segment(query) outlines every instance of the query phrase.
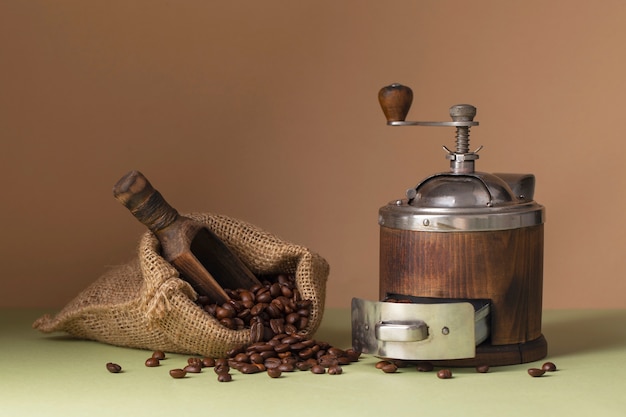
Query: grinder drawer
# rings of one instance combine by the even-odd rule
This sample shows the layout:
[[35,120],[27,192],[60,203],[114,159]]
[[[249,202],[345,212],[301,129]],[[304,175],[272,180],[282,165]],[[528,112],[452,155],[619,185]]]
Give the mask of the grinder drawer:
[[475,356],[475,347],[489,337],[489,321],[490,305],[488,300],[474,300],[440,299],[402,296],[404,302],[372,301],[355,298],[352,301],[352,342],[354,349],[380,357],[407,360],[434,360],[471,358]]

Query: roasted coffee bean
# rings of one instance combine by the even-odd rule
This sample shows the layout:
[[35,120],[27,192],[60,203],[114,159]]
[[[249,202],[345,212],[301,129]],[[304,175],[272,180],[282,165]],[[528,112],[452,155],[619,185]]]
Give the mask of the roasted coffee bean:
[[357,362],[359,359],[362,353],[351,348],[346,350],[346,354],[348,358],[349,358],[351,362]]
[[327,354],[322,356],[318,358],[318,364],[327,368],[333,366],[338,365],[338,361],[336,357]]
[[381,369],[386,365],[390,364],[391,362],[385,360],[381,360],[376,363],[375,366],[377,369]]
[[281,359],[280,359],[276,357],[271,357],[273,358],[269,358],[264,361],[264,365],[265,365],[267,369],[275,368],[281,365],[282,363]]
[[337,375],[342,374],[343,370],[341,366],[337,365],[335,365],[328,368],[328,373],[331,375]]
[[293,334],[297,332],[298,330],[299,329],[295,326],[290,324],[286,324],[285,327],[285,333],[289,334]]
[[282,292],[280,283],[276,282],[277,283],[274,283],[270,286],[269,291],[272,297],[275,298],[283,294],[282,293]]
[[260,303],[267,304],[271,302],[273,298],[269,291],[265,291],[256,294],[256,299],[257,303],[262,304]]
[[343,350],[335,347],[331,347],[327,350],[327,354],[335,357],[339,357],[344,355],[345,353]]
[[220,374],[222,374],[230,372],[230,367],[229,365],[221,364],[216,364],[214,368],[214,372],[219,375]]
[[341,356],[337,358],[337,364],[340,365],[348,365],[352,362],[351,361],[347,356]]
[[389,362],[388,363],[383,365],[380,369],[385,373],[394,373],[396,372],[398,368],[396,364]]
[[109,372],[114,373],[119,373],[122,371],[122,367],[118,364],[110,362],[106,364],[106,368]]
[[225,327],[229,329],[234,329],[235,327],[234,322],[232,318],[224,318],[220,320],[219,319],[220,324]]
[[186,371],[182,369],[173,369],[169,371],[170,376],[177,379],[182,378],[186,376]]
[[231,318],[235,316],[234,309],[228,304],[224,304],[229,306],[231,308],[224,308],[223,306],[219,306],[216,308],[215,315],[216,318],[221,321],[223,319],[227,318]]
[[151,357],[152,358],[148,358],[145,362],[145,366],[148,367],[158,367],[160,364],[159,360],[155,358]]
[[447,369],[442,369],[437,372],[437,377],[441,379],[447,379],[452,378],[452,374],[451,370]]
[[187,360],[187,364],[189,365],[193,365],[202,366],[202,358],[196,357],[189,357]]
[[254,293],[250,291],[246,290],[243,290],[239,292],[240,299],[244,305],[248,302],[253,302],[253,304],[255,300]]
[[281,376],[282,375],[282,371],[280,369],[276,368],[268,368],[267,370],[267,374],[272,378],[277,378]]
[[220,382],[228,382],[232,381],[232,375],[228,373],[220,373],[222,374],[218,374],[217,380]]
[[291,313],[287,315],[285,319],[286,323],[290,324],[295,325],[298,323],[301,317],[298,313]]
[[250,340],[254,343],[258,342],[263,340],[264,331],[264,327],[262,323],[258,322],[255,322],[251,324],[250,333]]
[[531,368],[527,371],[530,376],[535,377],[541,377],[546,371],[543,369],[535,368]]
[[241,362],[250,363],[250,357],[244,353],[238,353],[234,358],[235,361],[237,362]]
[[254,364],[244,363],[241,366],[240,371],[244,374],[252,374],[260,372],[262,370]]
[[202,369],[200,365],[196,364],[191,364],[186,366],[182,369],[188,373],[201,373]]
[[551,362],[547,362],[543,364],[541,369],[542,369],[547,372],[553,372],[557,370],[557,368],[555,364]]
[[267,308],[268,304],[259,302],[260,303],[255,304],[250,310],[251,315],[254,316],[258,316],[262,314],[265,310]]
[[281,319],[275,318],[270,320],[270,326],[274,334],[279,334],[284,333],[284,319]]
[[293,372],[295,369],[295,365],[290,363],[282,363],[275,369],[279,369],[282,372]]
[[476,371],[479,373],[485,373],[489,372],[490,366],[486,364],[476,365]]
[[201,360],[201,362],[203,367],[214,367],[216,362],[215,363],[215,359],[207,357],[206,357]]
[[153,352],[152,357],[156,359],[161,360],[165,359],[165,355],[166,356],[164,352],[160,350],[158,350]]
[[311,363],[310,363],[306,361],[299,361],[301,362],[296,362],[295,366],[298,370],[302,371],[306,371],[311,369],[312,366]]
[[326,368],[320,365],[315,365],[310,368],[311,372],[315,374],[323,374],[326,372]]

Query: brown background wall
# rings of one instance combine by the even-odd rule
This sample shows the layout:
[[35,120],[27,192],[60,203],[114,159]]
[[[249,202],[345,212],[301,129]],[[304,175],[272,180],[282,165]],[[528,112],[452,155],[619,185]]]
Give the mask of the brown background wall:
[[536,199],[547,208],[544,299],[545,308],[626,307],[624,269],[626,234],[622,123],[626,113],[626,3],[622,1],[400,1],[73,1],[5,1],[0,1],[0,168],[2,175],[1,306],[60,307],[109,267],[131,259],[143,227],[111,196],[112,185],[130,169],[140,169],[180,212],[207,211],[241,218],[323,255],[331,263],[327,305],[346,308],[353,296],[376,299],[378,284],[378,209],[428,174],[448,169],[440,145],[452,145],[454,131],[447,129],[387,128],[375,97],[379,88],[396,81],[413,87],[416,96],[410,119],[448,120],[448,106],[466,101],[478,107],[479,127],[472,130],[472,146],[485,145],[477,169],[489,172],[533,172],[537,178]]

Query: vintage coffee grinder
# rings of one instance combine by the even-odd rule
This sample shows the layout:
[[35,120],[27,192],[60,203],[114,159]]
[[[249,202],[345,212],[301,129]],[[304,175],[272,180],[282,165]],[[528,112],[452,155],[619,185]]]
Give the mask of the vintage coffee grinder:
[[445,147],[451,170],[427,177],[406,192],[406,198],[390,202],[379,210],[380,246],[379,301],[352,299],[352,335],[354,348],[380,357],[413,361],[427,360],[446,366],[505,365],[534,361],[547,356],[547,344],[541,332],[543,258],[544,208],[533,200],[535,178],[530,174],[492,174],[474,171],[479,149],[472,152],[469,147],[469,128],[479,124],[473,120],[477,108],[464,104],[450,107],[451,122],[419,122],[405,121],[413,96],[411,89],[397,83],[380,89],[379,100],[390,126],[444,126],[456,128],[456,149],[452,151]]

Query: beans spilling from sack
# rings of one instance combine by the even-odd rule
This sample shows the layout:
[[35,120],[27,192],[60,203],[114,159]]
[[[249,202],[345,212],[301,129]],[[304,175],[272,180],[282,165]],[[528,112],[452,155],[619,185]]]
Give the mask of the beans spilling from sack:
[[359,360],[360,354],[352,349],[343,350],[332,346],[328,343],[314,340],[302,334],[308,325],[312,301],[302,299],[293,275],[279,274],[275,276],[260,278],[261,284],[249,289],[225,289],[231,300],[221,305],[212,304],[205,297],[199,297],[197,303],[229,329],[241,330],[249,328],[251,333],[251,344],[233,349],[228,352],[226,373],[233,368],[245,374],[257,373],[266,371],[271,377],[280,376],[282,372],[291,372],[297,370],[309,370],[314,373],[341,374],[343,366]]
[[275,336],[281,334],[294,334],[305,329],[308,324],[312,304],[310,300],[303,300],[295,283],[295,277],[291,275],[281,274],[274,277],[267,277],[260,279],[261,284],[248,289],[224,289],[231,299],[222,305],[213,304],[205,297],[200,296],[197,302],[206,311],[217,319],[221,324],[229,329],[238,330],[249,328],[251,332],[251,342],[268,341]]

